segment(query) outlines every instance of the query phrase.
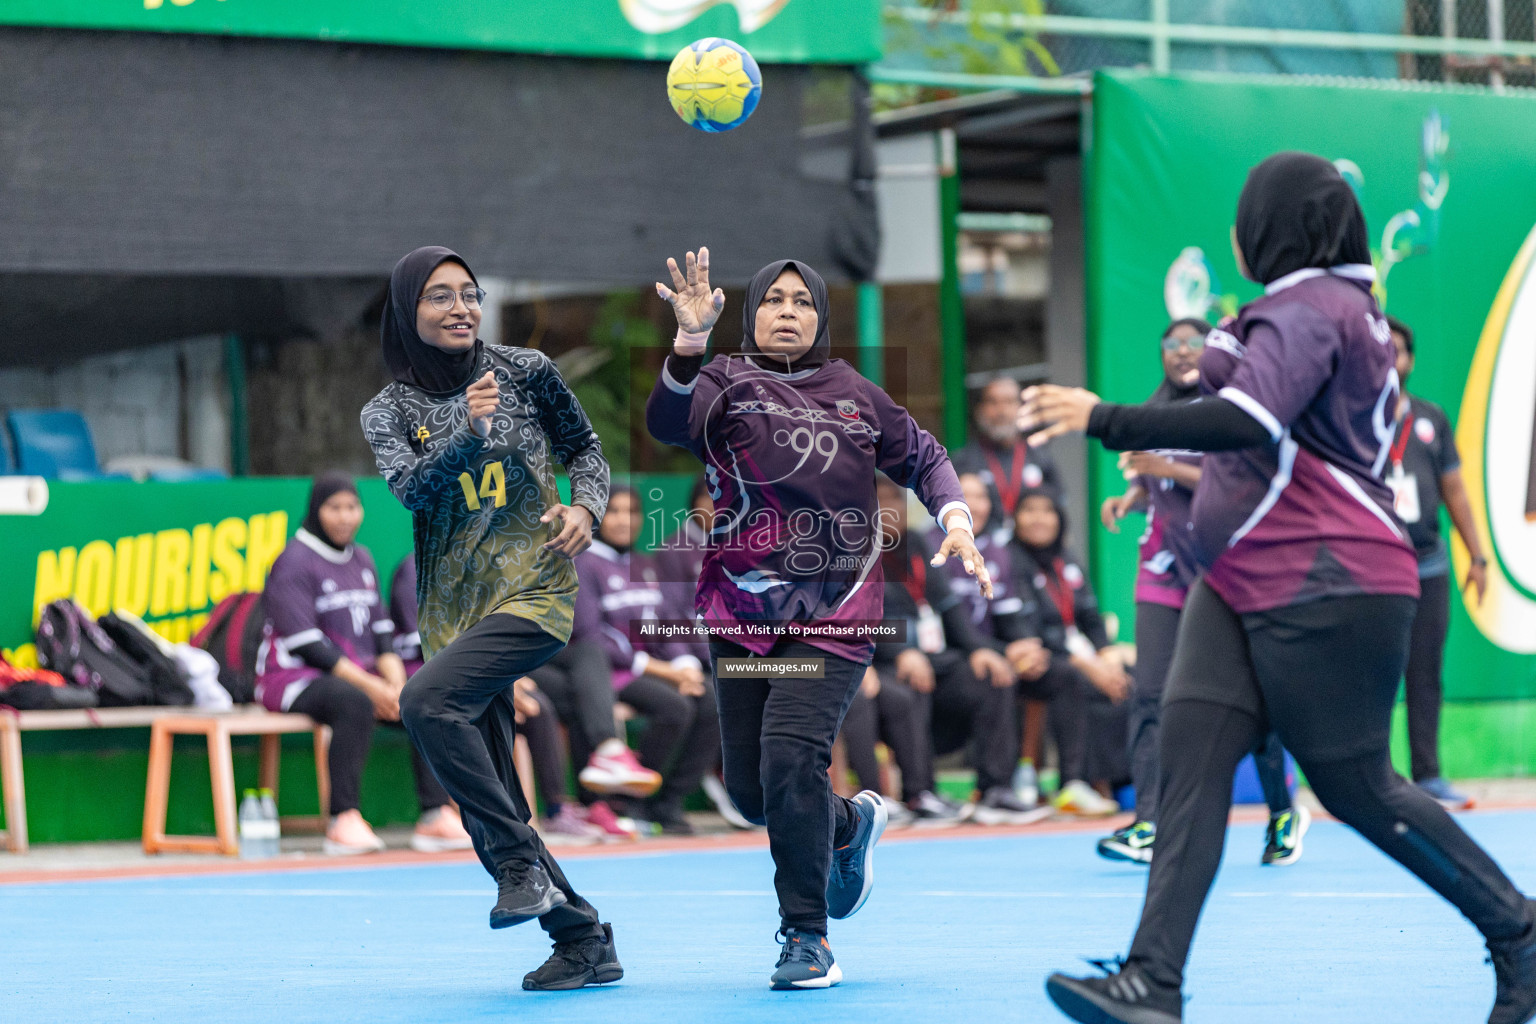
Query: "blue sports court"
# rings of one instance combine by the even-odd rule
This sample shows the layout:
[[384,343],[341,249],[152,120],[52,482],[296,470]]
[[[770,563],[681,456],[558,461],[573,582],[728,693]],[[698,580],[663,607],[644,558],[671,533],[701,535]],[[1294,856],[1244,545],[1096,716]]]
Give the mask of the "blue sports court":
[[[535,925],[494,933],[484,923],[495,890],[473,862],[0,885],[0,912],[10,936],[0,977],[0,1019],[19,1022],[172,1021],[262,1022],[533,1021],[680,1024],[684,1022],[1053,1021],[1062,1019],[1046,1001],[1042,979],[1051,970],[1086,968],[1080,957],[1123,953],[1141,901],[1143,871],[1094,857],[1095,830],[1000,836],[967,832],[892,834],[880,848],[875,895],[854,919],[833,923],[831,939],[848,981],[828,992],[773,993],[766,986],[776,956],[771,866],[766,846],[708,851],[569,856],[564,861],[572,881],[613,921],[626,978],[615,986],[564,993],[523,993],[520,977],[545,959],[549,945]],[[1224,869],[1202,924],[1190,968],[1186,1020],[1194,1024],[1354,1024],[1367,1020],[1428,1024],[1483,1021],[1492,1002],[1493,978],[1476,933],[1447,905],[1341,825],[1319,820],[1307,835],[1304,860],[1289,868],[1260,868],[1261,824],[1230,829]],[[1484,811],[1459,818],[1527,891],[1536,889],[1536,811]]]

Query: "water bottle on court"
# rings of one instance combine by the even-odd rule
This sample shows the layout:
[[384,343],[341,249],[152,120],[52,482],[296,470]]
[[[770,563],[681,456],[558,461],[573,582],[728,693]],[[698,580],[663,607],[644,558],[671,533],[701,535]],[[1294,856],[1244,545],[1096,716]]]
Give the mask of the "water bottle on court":
[[1039,780],[1032,759],[1025,758],[1020,760],[1012,775],[1011,786],[1016,798],[1023,803],[1032,807],[1038,804],[1040,799],[1040,789]]
[[270,788],[260,788],[259,795],[261,808],[264,820],[269,823],[270,835],[268,840],[270,852],[269,856],[274,858],[280,856],[280,820],[274,793]]
[[254,789],[246,789],[244,793],[238,814],[239,838],[239,850],[241,858],[251,860],[266,859],[276,855],[277,823],[267,819],[264,813],[260,794]]

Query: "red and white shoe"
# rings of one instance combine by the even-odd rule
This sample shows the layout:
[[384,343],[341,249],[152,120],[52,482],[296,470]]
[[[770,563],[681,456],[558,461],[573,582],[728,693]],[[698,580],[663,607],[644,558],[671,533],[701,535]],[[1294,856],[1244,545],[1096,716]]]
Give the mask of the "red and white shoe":
[[586,808],[586,821],[601,831],[604,841],[629,841],[638,840],[639,835],[631,819],[618,817],[607,803],[600,801],[596,801]]
[[620,740],[615,738],[604,741],[597,749],[579,774],[579,782],[592,792],[609,794],[614,793],[637,798],[645,798],[656,792],[663,780],[660,774],[641,765],[635,753]]
[[411,847],[414,851],[431,853],[472,849],[473,844],[456,809],[449,804],[436,809],[436,814],[430,812],[418,822],[411,839]]

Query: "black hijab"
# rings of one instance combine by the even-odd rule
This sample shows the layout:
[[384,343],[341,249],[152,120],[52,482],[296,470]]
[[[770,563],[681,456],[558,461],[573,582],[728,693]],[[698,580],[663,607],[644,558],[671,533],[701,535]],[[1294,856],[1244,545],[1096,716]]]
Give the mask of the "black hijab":
[[[1063,557],[1067,527],[1066,511],[1059,495],[1055,489],[1044,486],[1022,488],[1015,511],[1015,521],[1013,542],[1027,553],[1041,568],[1050,567],[1056,558]],[[1017,535],[1016,517],[1018,509],[1023,507],[1024,502],[1031,497],[1044,497],[1050,500],[1058,516],[1058,530],[1055,540],[1042,547],[1036,547],[1027,543]]]
[[[628,494],[637,507],[640,505],[640,495],[637,489],[630,485],[622,483],[611,484],[609,500],[611,505],[612,498],[620,494]],[[629,553],[639,538],[638,533],[628,544],[620,545],[602,536],[600,525],[597,533],[598,539],[612,548],[621,555]]]
[[467,387],[477,365],[482,346],[478,337],[471,349],[456,353],[446,352],[422,341],[416,330],[418,303],[424,285],[438,266],[445,262],[457,262],[478,283],[466,262],[453,251],[441,246],[427,246],[416,249],[401,258],[392,271],[381,326],[382,347],[385,361],[395,379],[434,394],[451,393]]
[[1297,270],[1314,267],[1325,269],[1345,264],[1372,264],[1364,218],[1354,192],[1331,162],[1314,155],[1297,152],[1284,152],[1272,155],[1251,170],[1237,204],[1236,239],[1253,278],[1264,285]]
[[[765,266],[755,274],[748,286],[743,311],[743,330],[742,351],[750,355],[755,363],[764,368],[781,372],[793,372],[823,365],[828,361],[830,350],[830,313],[827,287],[822,277],[804,262],[793,260],[780,260]],[[790,360],[783,356],[761,352],[755,340],[756,314],[767,293],[780,275],[788,268],[794,269],[802,278],[811,294],[817,315],[817,327],[812,346],[796,359]]]
[[[1165,374],[1164,380],[1147,400],[1147,404],[1160,404],[1190,400],[1199,394],[1198,378],[1195,383],[1186,386],[1173,380]],[[1165,329],[1159,342],[1167,339],[1174,331],[1183,326],[1189,326],[1199,331],[1202,336],[1207,335],[1213,330],[1212,325],[1204,319],[1196,317],[1184,317],[1171,322]]]
[[348,492],[358,495],[355,483],[351,477],[339,472],[327,472],[314,477],[306,514],[302,524],[303,529],[335,550],[342,551],[346,550],[346,546],[336,544],[323,529],[319,517],[319,511],[322,505],[337,493]]

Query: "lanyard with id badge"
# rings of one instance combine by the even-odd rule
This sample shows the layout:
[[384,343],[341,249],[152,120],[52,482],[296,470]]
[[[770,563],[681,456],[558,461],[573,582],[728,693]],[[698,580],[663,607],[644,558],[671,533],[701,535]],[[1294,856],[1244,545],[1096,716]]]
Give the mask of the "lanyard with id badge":
[[946,642],[942,619],[925,599],[926,581],[926,566],[920,557],[912,556],[910,560],[911,570],[905,583],[917,607],[917,617],[915,627],[916,646],[925,654],[937,654],[946,649]]
[[1053,562],[1050,575],[1046,576],[1044,588],[1056,606],[1065,627],[1065,644],[1069,653],[1081,657],[1090,658],[1097,654],[1093,644],[1078,627],[1075,620],[1075,597],[1072,586],[1066,581],[1067,567],[1064,559],[1056,558]]
[[1418,483],[1415,475],[1404,470],[1403,461],[1408,441],[1411,436],[1414,419],[1411,410],[1405,414],[1401,424],[1399,436],[1392,446],[1389,455],[1390,467],[1385,480],[1393,495],[1395,512],[1404,523],[1418,523],[1422,515]]

